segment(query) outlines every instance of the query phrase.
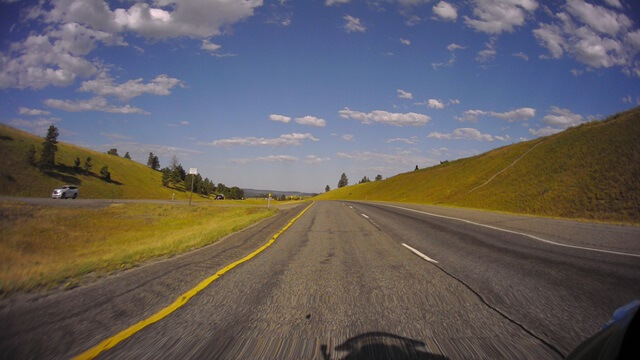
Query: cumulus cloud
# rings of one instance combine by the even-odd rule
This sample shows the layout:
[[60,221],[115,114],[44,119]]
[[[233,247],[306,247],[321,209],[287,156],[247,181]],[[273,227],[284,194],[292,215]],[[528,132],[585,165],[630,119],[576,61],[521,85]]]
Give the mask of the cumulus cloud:
[[54,108],[70,112],[96,111],[121,114],[142,114],[149,115],[150,113],[143,110],[129,105],[119,106],[109,105],[106,99],[100,96],[97,96],[90,99],[74,101],[68,100],[48,99],[44,100],[45,105]]
[[400,38],[400,43],[407,46],[411,45],[411,41],[407,39]]
[[342,18],[346,21],[346,22],[344,26],[345,30],[349,33],[354,32],[363,32],[367,31],[365,26],[361,24],[361,20],[358,18],[348,15],[347,15]]
[[143,83],[143,79],[139,78],[134,80],[130,80],[122,84],[114,84],[113,79],[107,76],[102,76],[96,79],[83,82],[79,90],[83,92],[91,92],[97,95],[104,96],[112,96],[117,97],[121,100],[126,101],[143,94],[149,94],[166,96],[171,94],[171,89],[178,85],[183,86],[183,82],[176,78],[172,78],[162,73],[148,83]]
[[273,121],[285,123],[289,123],[291,121],[291,117],[286,116],[282,115],[275,114],[271,114],[269,117],[269,119]]
[[283,134],[276,138],[241,137],[236,137],[216,140],[210,143],[199,143],[199,145],[218,146],[296,146],[301,145],[304,140],[319,141],[319,140],[309,133],[292,133],[288,134]]
[[412,93],[405,91],[401,89],[397,89],[398,98],[407,99],[413,99],[413,97]]
[[535,116],[536,110],[532,108],[525,107],[506,112],[485,111],[481,110],[468,110],[463,112],[462,116],[455,118],[461,122],[477,122],[479,116],[487,116],[494,117],[510,122],[525,120],[531,118]]
[[355,111],[346,108],[339,111],[340,118],[358,120],[364,124],[369,125],[375,123],[380,123],[397,126],[425,126],[431,119],[429,116],[412,112],[408,113],[392,113],[380,110],[376,110],[369,113],[366,113]]
[[297,118],[296,117],[295,122],[302,125],[306,125],[318,127],[323,127],[326,125],[326,121],[323,119],[312,116],[305,116],[303,117]]
[[38,135],[45,135],[50,125],[52,125],[60,121],[60,118],[50,117],[52,118],[39,117],[39,118],[27,120],[18,118],[11,119],[9,122],[10,125],[20,128],[27,129]]
[[355,138],[354,135],[350,134],[343,134],[341,137],[342,140],[347,141],[354,141]]
[[640,62],[636,61],[636,56],[640,51],[640,29],[632,30],[633,22],[625,15],[617,12],[613,9],[590,4],[582,0],[569,0],[562,10],[554,15],[554,23],[541,23],[538,28],[533,31],[535,37],[541,46],[545,47],[550,52],[548,57],[556,59],[562,58],[565,54],[592,68],[607,68],[619,66],[625,74],[630,75],[640,76]]
[[427,106],[430,108],[439,109],[443,109],[445,106],[443,102],[441,100],[437,99],[428,99],[427,102]]
[[49,115],[50,113],[49,111],[37,109],[32,109],[24,107],[19,107],[18,112],[20,115],[37,116]]
[[506,141],[510,139],[509,135],[505,136],[493,136],[489,134],[483,134],[478,130],[474,128],[458,128],[450,133],[432,132],[427,136],[428,138],[443,139],[449,140],[453,139],[458,140],[469,140],[486,141],[490,142],[496,140]]
[[441,19],[448,21],[455,21],[457,18],[457,9],[452,5],[444,1],[440,1],[438,4],[434,5],[432,9],[433,13],[437,15]]
[[566,128],[577,125],[582,123],[584,119],[582,115],[572,113],[569,109],[560,108],[556,106],[552,106],[548,114],[543,117],[542,121],[550,126],[554,126],[562,128]]
[[473,0],[473,17],[469,17],[465,16],[465,23],[470,27],[480,32],[497,35],[503,32],[513,32],[515,27],[523,25],[527,14],[536,10],[539,4],[534,0]]
[[539,136],[547,136],[552,135],[558,133],[562,131],[562,129],[556,128],[554,128],[550,126],[547,126],[542,128],[535,130],[537,129],[529,129],[529,131],[532,135]]
[[210,41],[209,39],[203,39],[201,45],[201,49],[211,52],[214,52],[220,49],[221,47],[222,46],[211,42]]

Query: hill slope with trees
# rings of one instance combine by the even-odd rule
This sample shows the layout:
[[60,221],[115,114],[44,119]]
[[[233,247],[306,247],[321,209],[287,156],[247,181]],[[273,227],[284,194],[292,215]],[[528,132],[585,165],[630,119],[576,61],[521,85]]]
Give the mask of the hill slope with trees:
[[447,162],[428,168],[397,175],[388,179],[344,187],[319,195],[316,199],[344,199],[389,201],[448,205],[529,214],[608,221],[640,223],[640,135],[640,108],[635,108],[600,121],[589,122],[554,135],[499,148],[477,156]]
[[[35,197],[50,197],[53,189],[64,184],[78,185],[80,190],[80,198],[147,199],[171,199],[174,194],[176,199],[188,199],[191,182],[189,175],[183,173],[180,179],[167,177],[172,173],[168,167],[161,170],[157,155],[150,154],[149,166],[131,160],[127,151],[124,157],[119,157],[117,149],[111,149],[105,154],[67,143],[57,142],[57,128],[53,134],[51,127],[45,139],[5,125],[0,125],[0,195]],[[217,189],[209,179],[204,179],[197,174],[193,185],[196,193],[206,197],[212,196]]]

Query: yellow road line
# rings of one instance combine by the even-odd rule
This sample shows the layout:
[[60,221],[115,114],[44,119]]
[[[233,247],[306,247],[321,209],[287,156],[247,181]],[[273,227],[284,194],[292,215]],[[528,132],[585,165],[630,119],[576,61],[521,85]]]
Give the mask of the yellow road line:
[[213,275],[207,278],[181,296],[171,304],[149,317],[133,325],[109,338],[104,340],[95,346],[76,356],[72,359],[92,359],[96,357],[101,353],[112,348],[119,343],[133,335],[145,327],[162,319],[170,314],[188,302],[194,296],[224,274],[238,265],[251,259],[274,243],[277,238],[283,233],[315,203],[313,201],[309,206],[304,209],[266,243],[256,250],[245,257],[226,266],[218,271]]

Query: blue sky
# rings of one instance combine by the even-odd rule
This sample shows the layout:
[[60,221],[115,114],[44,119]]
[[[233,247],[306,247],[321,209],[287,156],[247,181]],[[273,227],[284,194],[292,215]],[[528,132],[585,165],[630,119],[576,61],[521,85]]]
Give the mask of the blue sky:
[[0,122],[41,135],[51,123],[61,130],[60,140],[103,151],[116,147],[121,155],[128,151],[135,160],[145,163],[149,152],[159,155],[162,167],[176,154],[185,168],[197,167],[202,175],[234,187],[322,192],[326,184],[334,189],[342,171],[353,185],[363,177],[388,176],[487,151],[497,147],[554,133],[584,122],[595,120],[640,105],[640,2],[628,0],[576,1],[497,0],[433,1],[424,0],[224,1],[183,1],[179,0],[129,1],[80,0],[26,1],[0,0],[0,92]]

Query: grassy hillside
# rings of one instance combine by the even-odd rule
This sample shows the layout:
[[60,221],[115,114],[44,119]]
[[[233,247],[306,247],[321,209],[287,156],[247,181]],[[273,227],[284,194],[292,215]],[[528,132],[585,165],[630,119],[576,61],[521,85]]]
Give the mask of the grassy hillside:
[[316,199],[351,199],[393,201],[434,204],[441,204],[539,215],[623,222],[640,223],[640,108],[636,108],[601,121],[588,123],[551,136],[502,147],[474,157],[463,159],[417,171],[398,175],[383,181],[350,186],[319,195]]
[[[188,192],[169,189],[161,185],[161,173],[135,161],[90,150],[66,143],[59,143],[56,158],[57,165],[55,169],[44,172],[27,163],[27,150],[31,145],[35,145],[38,159],[42,148],[43,138],[19,130],[5,125],[0,125],[0,185],[0,195],[39,197],[49,197],[53,189],[64,184],[74,184],[79,185],[81,198],[120,198],[143,199],[170,199],[174,191],[177,198],[187,199]],[[73,168],[74,161],[78,156],[83,163],[89,155],[92,159],[93,167],[90,174],[86,174]],[[106,182],[98,175],[103,165],[108,165],[111,176],[112,182]]]

